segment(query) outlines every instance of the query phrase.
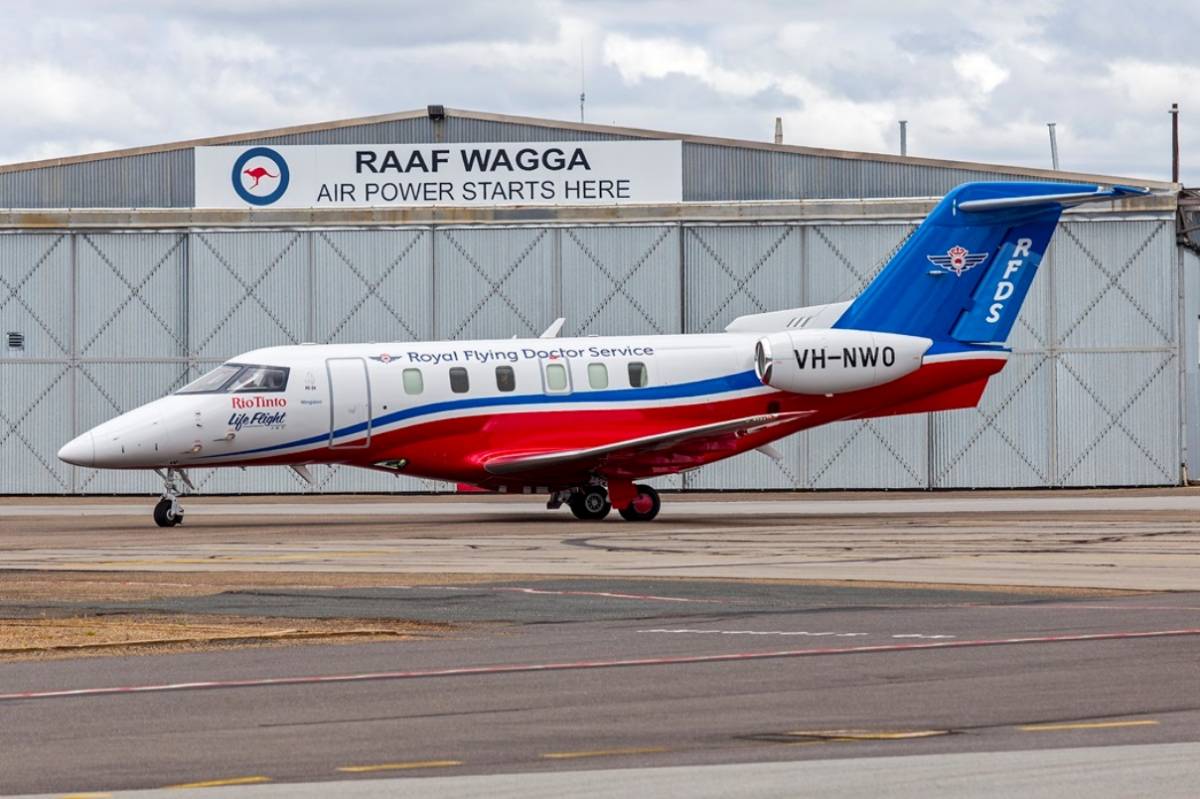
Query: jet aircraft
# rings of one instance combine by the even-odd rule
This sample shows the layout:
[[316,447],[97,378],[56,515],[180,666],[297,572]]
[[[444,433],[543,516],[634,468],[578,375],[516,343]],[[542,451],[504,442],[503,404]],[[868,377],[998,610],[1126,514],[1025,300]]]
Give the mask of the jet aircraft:
[[174,392],[89,430],[61,447],[59,458],[82,467],[157,470],[165,486],[152,515],[160,527],[182,523],[181,484],[190,485],[188,469],[286,465],[311,482],[311,464],[338,464],[466,484],[491,492],[549,494],[549,509],[566,504],[580,520],[603,519],[614,506],[627,521],[650,521],[660,512],[660,495],[642,479],[682,472],[756,448],[772,455],[771,442],[801,430],[836,421],[974,407],[1009,355],[1006,341],[1065,206],[1143,195],[1146,189],[1078,184],[998,182],[964,184],[949,192],[861,294],[851,301],[741,316],[717,334],[559,338],[560,319],[539,339],[273,346],[241,354]]

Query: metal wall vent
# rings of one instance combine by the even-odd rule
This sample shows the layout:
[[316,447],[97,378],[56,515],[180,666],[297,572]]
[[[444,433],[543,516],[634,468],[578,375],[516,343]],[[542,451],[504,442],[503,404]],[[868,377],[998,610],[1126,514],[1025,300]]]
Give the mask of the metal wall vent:
[[25,337],[23,333],[11,331],[7,333],[7,345],[10,350],[24,350],[25,344]]

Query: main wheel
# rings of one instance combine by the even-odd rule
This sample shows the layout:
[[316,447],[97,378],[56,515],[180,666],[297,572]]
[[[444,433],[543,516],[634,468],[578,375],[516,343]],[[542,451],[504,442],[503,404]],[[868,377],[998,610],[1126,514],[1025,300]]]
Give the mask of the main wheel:
[[154,506],[153,516],[156,523],[159,527],[172,527],[182,522],[182,515],[178,515],[172,511],[173,504],[172,500],[163,498]]
[[627,507],[619,509],[620,515],[625,519],[631,521],[649,521],[654,519],[660,511],[661,503],[658,493],[653,487],[645,484],[634,485],[638,493]]
[[606,490],[599,486],[591,486],[573,495],[569,503],[572,512],[579,520],[601,520],[609,514],[611,506]]

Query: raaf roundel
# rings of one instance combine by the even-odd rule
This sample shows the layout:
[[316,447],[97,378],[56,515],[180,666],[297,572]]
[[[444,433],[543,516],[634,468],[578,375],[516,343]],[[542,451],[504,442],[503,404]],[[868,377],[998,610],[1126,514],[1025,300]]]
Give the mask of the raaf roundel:
[[339,464],[466,484],[491,492],[546,494],[551,508],[566,504],[580,519],[601,519],[615,506],[626,520],[647,521],[659,514],[659,494],[640,480],[689,470],[757,448],[771,454],[770,442],[801,430],[835,421],[972,407],[1010,354],[1004,345],[1064,207],[1145,194],[1145,189],[1055,183],[971,183],[952,189],[859,297],[850,301],[739,317],[718,334],[559,338],[560,319],[538,339],[278,346],[242,353],[175,392],[93,428],[62,446],[59,458],[82,467],[158,470],[165,487],[153,517],[162,527],[181,523],[180,483],[191,486],[188,470],[256,466],[287,466],[309,480],[308,464]]

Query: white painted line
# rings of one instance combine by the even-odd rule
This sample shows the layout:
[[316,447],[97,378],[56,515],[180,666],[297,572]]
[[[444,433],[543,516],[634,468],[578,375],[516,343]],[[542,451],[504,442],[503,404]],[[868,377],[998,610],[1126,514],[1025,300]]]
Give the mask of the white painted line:
[[[492,587],[492,591],[511,592],[535,595],[579,596],[666,602],[720,604],[724,600],[674,597],[651,595],[630,594],[609,592],[596,592],[540,589],[521,587]],[[480,587],[476,586],[475,591]]]
[[420,670],[347,674],[259,678],[142,685],[16,692],[0,694],[0,701],[7,701],[236,688],[325,684],[392,680],[419,679],[613,668],[698,664],[787,658],[886,653],[996,646],[1043,644],[1192,636],[1200,636],[1200,627],[1188,629],[1101,633],[994,639],[799,649],[702,655],[529,664],[517,664]]
[[703,629],[683,628],[656,628],[652,629],[637,630],[638,633],[719,635],[783,636],[818,637],[859,637],[868,636],[870,633],[825,631],[821,632],[799,631],[772,631]]

